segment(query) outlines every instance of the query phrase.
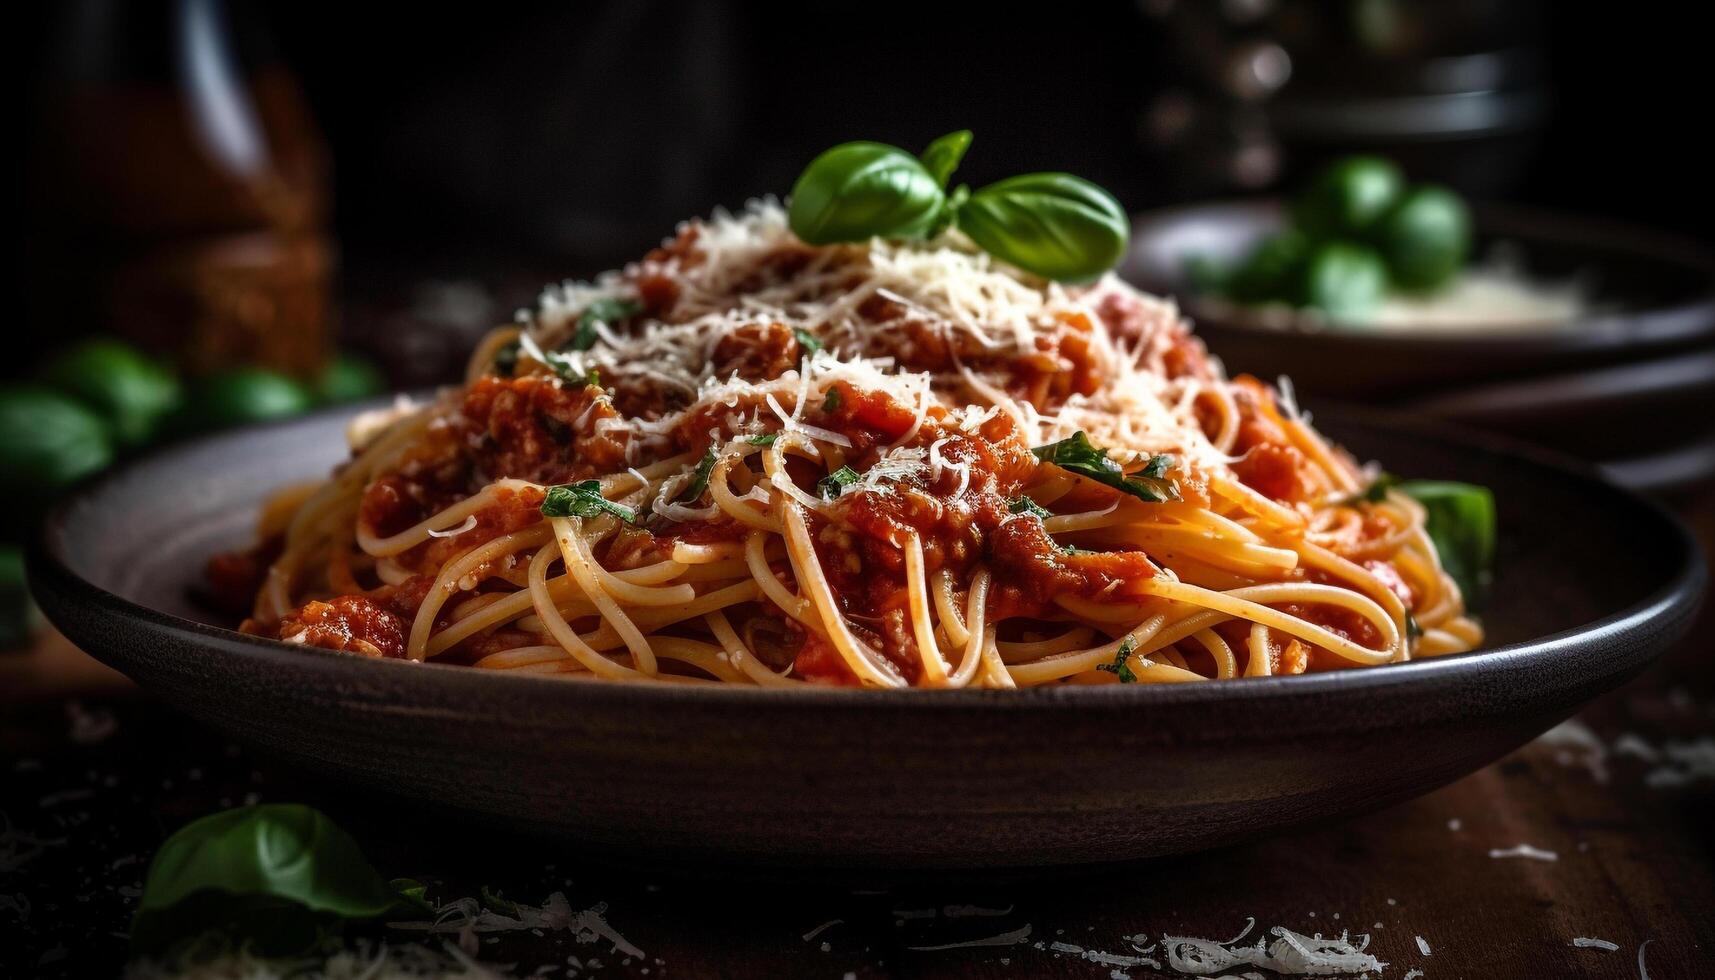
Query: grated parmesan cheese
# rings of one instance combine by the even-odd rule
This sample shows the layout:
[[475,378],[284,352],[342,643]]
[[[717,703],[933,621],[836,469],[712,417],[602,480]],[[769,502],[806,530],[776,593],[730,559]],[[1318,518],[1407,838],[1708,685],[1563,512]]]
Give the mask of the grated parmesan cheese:
[[[1121,461],[1171,452],[1188,464],[1224,465],[1227,459],[1211,445],[1193,415],[1202,381],[1168,378],[1163,364],[1182,328],[1176,305],[1139,293],[1110,273],[1089,286],[1069,287],[1035,278],[996,261],[954,231],[928,244],[876,242],[807,250],[790,232],[779,202],[763,198],[735,214],[721,211],[679,229],[692,238],[686,254],[650,259],[586,283],[564,283],[544,291],[535,310],[518,315],[535,344],[562,349],[586,309],[599,300],[638,300],[636,278],[653,272],[671,278],[678,291],[668,308],[617,329],[597,323],[589,350],[559,350],[566,374],[647,381],[685,407],[654,418],[618,423],[636,428],[626,452],[665,451],[682,421],[720,406],[744,412],[766,404],[784,427],[836,445],[850,445],[841,435],[805,422],[803,414],[835,381],[883,394],[917,413],[913,424],[895,446],[912,441],[933,405],[965,414],[954,422],[969,433],[1002,412],[1012,417],[1033,446],[1084,431]],[[1101,304],[1117,295],[1139,310],[1147,328],[1129,349],[1100,327],[1084,333],[1093,370],[1106,381],[1092,394],[1074,394],[1050,416],[1008,393],[1003,365],[1015,358],[1044,357],[1043,339],[1067,324],[1099,325]],[[796,367],[762,383],[715,375],[717,346],[734,329],[775,322],[809,334],[821,345]],[[945,344],[953,368],[937,373],[904,369],[893,355],[918,351],[918,330]],[[806,256],[786,274],[770,275],[763,260],[774,253]],[[959,350],[983,352],[985,366],[960,362]],[[871,302],[887,304],[879,315]]]

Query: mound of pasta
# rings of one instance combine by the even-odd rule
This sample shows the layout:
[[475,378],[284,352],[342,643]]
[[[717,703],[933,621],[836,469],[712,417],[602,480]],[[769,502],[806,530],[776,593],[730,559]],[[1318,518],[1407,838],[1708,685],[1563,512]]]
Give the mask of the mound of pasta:
[[1470,649],[1482,636],[1430,541],[1422,508],[1319,436],[1281,391],[1249,377],[1227,378],[1170,304],[1137,292],[1110,274],[1086,285],[1054,284],[1001,263],[952,231],[929,242],[807,245],[792,234],[779,207],[768,202],[687,225],[644,260],[591,282],[553,288],[515,325],[495,330],[474,353],[465,384],[432,400],[362,416],[350,428],[351,457],[325,483],[284,492],[264,509],[259,547],[211,562],[211,584],[250,607],[244,631],[344,653],[583,679],[891,688],[1190,682],[1369,666]]

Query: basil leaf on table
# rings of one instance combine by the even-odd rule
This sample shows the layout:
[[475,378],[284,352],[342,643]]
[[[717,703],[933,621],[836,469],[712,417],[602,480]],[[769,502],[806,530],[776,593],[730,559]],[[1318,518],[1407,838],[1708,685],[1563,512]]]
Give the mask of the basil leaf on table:
[[864,241],[874,237],[921,239],[935,223],[945,199],[940,183],[922,161],[901,148],[879,143],[860,141],[840,144],[817,156],[800,176],[791,193],[788,215],[790,228],[802,240],[812,245]]
[[1486,487],[1450,481],[1413,480],[1400,483],[1399,488],[1426,508],[1426,529],[1438,552],[1442,566],[1458,584],[1468,603],[1480,595],[1490,579],[1496,540],[1496,513],[1493,495]]
[[405,898],[370,866],[355,840],[318,810],[298,804],[266,804],[219,812],[186,825],[162,843],[150,866],[131,932],[132,947],[139,952],[161,952],[178,942],[214,930],[226,932],[263,954],[276,955],[307,950],[348,921],[372,919],[421,904],[421,893],[408,886]]
[[1129,241],[1129,221],[1122,207],[1109,193],[1093,183],[1066,173],[1031,173],[1009,178],[974,191],[958,212],[958,226],[983,250],[1024,270],[1059,281],[1091,280],[1116,265]]

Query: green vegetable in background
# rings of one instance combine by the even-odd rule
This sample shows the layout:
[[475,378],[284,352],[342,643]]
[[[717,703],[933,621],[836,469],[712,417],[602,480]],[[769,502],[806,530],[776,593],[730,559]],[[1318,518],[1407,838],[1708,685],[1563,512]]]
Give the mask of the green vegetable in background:
[[1276,302],[1298,303],[1302,301],[1303,270],[1310,254],[1310,244],[1307,238],[1294,229],[1288,228],[1261,241],[1227,277],[1223,291],[1234,300],[1247,303]]
[[875,142],[861,141],[841,144],[822,153],[806,168],[793,187],[789,209],[789,225],[799,238],[811,244],[860,241],[875,237],[910,239],[921,238],[935,225],[945,199],[941,181],[919,159],[903,149]]
[[350,920],[372,919],[419,905],[421,896],[402,895],[368,863],[354,839],[318,810],[297,804],[268,804],[225,811],[193,821],[164,841],[151,863],[131,931],[133,949],[151,954],[214,929],[241,939],[260,954],[278,955],[306,950]]
[[1387,270],[1379,254],[1366,246],[1342,242],[1331,242],[1314,249],[1305,267],[1301,292],[1308,305],[1321,309],[1330,319],[1342,322],[1360,322],[1368,318],[1381,303],[1387,290]]
[[0,545],[0,653],[23,648],[28,644],[39,619],[39,613],[35,608],[27,588],[21,549],[13,545]]
[[194,384],[182,415],[186,428],[195,431],[212,430],[281,419],[301,414],[313,407],[315,400],[310,390],[296,380],[277,372],[261,368],[236,368],[205,376]]
[[[0,494],[11,506],[6,509],[27,523],[34,520],[36,510],[50,503],[58,491],[112,464],[114,451],[107,422],[84,404],[56,391],[36,385],[8,385],[0,388]],[[11,527],[7,518],[7,529],[21,532],[22,527]]]
[[161,422],[177,409],[182,397],[181,383],[169,369],[124,343],[110,338],[95,338],[78,344],[56,355],[43,366],[41,380],[85,402],[105,419],[118,446],[132,450],[146,444],[154,436]]
[[348,352],[341,352],[332,359],[315,378],[312,387],[317,400],[323,404],[336,404],[356,401],[380,394],[388,389],[381,371],[370,360]]
[[957,213],[958,226],[983,250],[1032,273],[1054,280],[1073,281],[1093,278],[1117,264],[1129,244],[1130,223],[1121,205],[1100,186],[1066,173],[1032,173],[1005,179],[973,192]]
[[1443,567],[1459,585],[1468,603],[1479,597],[1489,581],[1494,557],[1496,537],[1496,512],[1492,493],[1485,487],[1459,482],[1413,480],[1399,484],[1400,489],[1423,505],[1427,512],[1427,532],[1435,545]]
[[1294,206],[1293,217],[1300,229],[1316,239],[1361,238],[1369,235],[1401,196],[1404,182],[1399,169],[1388,160],[1371,156],[1352,156],[1337,161],[1317,175]]
[[1461,198],[1450,190],[1435,186],[1419,186],[1407,192],[1379,223],[1376,238],[1388,264],[1393,283],[1399,288],[1417,291],[1432,290],[1449,282],[1464,264],[1471,246],[1472,232],[1469,212]]
[[1174,456],[1163,454],[1152,455],[1136,473],[1128,475],[1121,465],[1108,456],[1107,451],[1093,445],[1081,429],[1068,438],[1032,449],[1032,453],[1040,460],[1108,486],[1146,502],[1158,503],[1181,499],[1177,487],[1164,476],[1176,463]]
[[1473,234],[1470,213],[1460,196],[1445,188],[1423,185],[1407,188],[1396,165],[1374,156],[1345,157],[1323,170],[1293,204],[1285,228],[1260,242],[1243,260],[1223,265],[1205,256],[1187,258],[1187,274],[1194,289],[1249,304],[1278,303],[1321,309],[1333,321],[1350,324],[1368,320],[1389,290],[1427,292],[1444,286],[1456,277],[1471,251]]

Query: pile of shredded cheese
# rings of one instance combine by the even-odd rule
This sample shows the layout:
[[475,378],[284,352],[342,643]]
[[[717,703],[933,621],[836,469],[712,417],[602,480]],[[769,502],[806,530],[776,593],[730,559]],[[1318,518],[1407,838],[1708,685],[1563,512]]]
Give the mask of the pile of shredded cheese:
[[[1176,306],[1135,291],[1110,273],[1088,286],[1062,286],[999,263],[954,230],[929,243],[886,243],[811,249],[796,241],[777,202],[762,199],[737,214],[718,212],[710,219],[680,226],[691,248],[666,259],[651,258],[588,283],[570,282],[545,290],[535,311],[520,311],[519,324],[545,349],[562,348],[568,373],[645,377],[685,406],[658,418],[601,420],[634,432],[627,449],[636,460],[667,445],[668,435],[690,416],[715,417],[729,433],[756,432],[766,405],[786,428],[838,443],[802,419],[805,405],[838,380],[916,408],[919,426],[932,403],[961,414],[953,421],[970,431],[999,412],[1010,415],[1033,446],[1085,431],[1120,459],[1170,451],[1189,463],[1224,463],[1191,414],[1201,380],[1167,377],[1162,358],[1184,329]],[[1040,339],[1070,320],[1090,324],[1087,355],[1101,384],[1093,394],[1074,394],[1050,414],[1006,392],[1006,376],[995,365],[1041,356]],[[813,337],[822,347],[800,365],[765,383],[716,376],[714,352],[722,339],[740,326],[776,322]],[[586,350],[564,350],[587,311],[600,301],[637,301],[639,280],[655,274],[671,280],[677,293],[669,309],[619,329],[593,322],[596,342]],[[907,322],[929,331],[952,352],[952,364],[934,372],[908,370],[893,354],[913,351],[909,334],[889,327]],[[1143,313],[1144,334],[1123,344],[1103,328],[1098,309],[1116,293]],[[887,301],[893,320],[877,323],[859,310],[875,297]],[[769,276],[769,257],[796,253],[802,264]],[[959,350],[981,352],[980,364],[965,364]]]

